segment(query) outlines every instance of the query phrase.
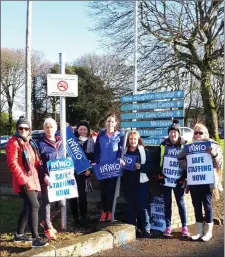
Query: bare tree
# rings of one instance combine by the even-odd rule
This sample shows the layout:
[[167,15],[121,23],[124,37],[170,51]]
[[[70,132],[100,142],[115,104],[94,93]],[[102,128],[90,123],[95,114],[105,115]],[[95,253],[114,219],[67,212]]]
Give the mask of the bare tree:
[[[204,108],[204,113],[206,117],[206,124],[209,130],[211,136],[218,140],[218,121],[215,102],[212,87],[212,76],[222,77],[223,74],[215,63],[218,64],[217,60],[224,56],[224,41],[223,37],[224,23],[223,19],[224,9],[224,4],[222,0],[214,1],[167,1],[163,0],[157,1],[139,1],[139,56],[139,72],[141,72],[139,79],[141,82],[140,89],[160,89],[164,83],[160,83],[158,88],[157,81],[167,81],[167,78],[175,77],[174,69],[178,70],[181,77],[183,72],[191,72],[200,83],[200,92]],[[132,51],[133,37],[132,27],[133,21],[133,7],[131,2],[115,1],[100,2],[95,0],[88,5],[92,8],[92,15],[98,21],[96,25],[95,29],[101,32],[105,39],[104,43],[126,57],[131,56]]]
[[93,53],[91,54],[87,54],[83,56],[76,60],[75,60],[74,64],[80,66],[84,66],[88,68],[92,75],[98,76],[104,82],[104,86],[109,89],[113,90],[115,98],[119,98],[122,95],[127,94],[132,92],[132,67],[125,64],[125,61],[115,55],[98,55]]
[[24,54],[24,51],[20,49],[14,49],[2,48],[1,51],[1,87],[3,96],[6,97],[8,107],[9,119],[9,126],[8,133],[11,134],[12,132],[12,122],[13,118],[12,111],[14,102],[16,95],[22,86],[24,86],[25,80]]

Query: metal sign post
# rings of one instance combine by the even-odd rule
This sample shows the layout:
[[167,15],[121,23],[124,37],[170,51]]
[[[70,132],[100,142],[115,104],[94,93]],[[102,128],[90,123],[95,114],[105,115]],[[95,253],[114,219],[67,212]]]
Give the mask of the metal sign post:
[[[117,198],[119,197],[120,193],[120,186],[121,182],[121,178],[120,175],[117,179],[115,191],[114,196],[112,210],[112,215],[111,222],[115,221],[114,220],[115,211],[116,207]],[[128,133],[131,130],[129,130],[125,131],[125,132],[123,144],[123,147],[121,155],[121,159],[125,158],[124,157],[126,144]]]
[[[62,140],[63,146],[64,159],[65,157],[66,159],[66,97],[77,97],[78,95],[78,76],[76,75],[65,75],[65,61],[63,53],[59,53],[59,62],[60,74],[47,74],[47,95],[50,96],[59,96],[60,98],[60,135]],[[66,208],[66,204],[65,202],[65,207],[62,208],[61,213],[61,228],[64,230],[68,229],[67,228],[67,219]]]
[[[60,96],[60,135],[62,140],[63,146],[64,158],[66,158],[66,100],[64,96]],[[66,199],[65,201],[65,205],[61,210],[61,229],[66,230],[67,228],[67,220],[66,203]],[[64,75],[65,73],[65,61],[63,53],[59,53],[59,60],[60,74]]]

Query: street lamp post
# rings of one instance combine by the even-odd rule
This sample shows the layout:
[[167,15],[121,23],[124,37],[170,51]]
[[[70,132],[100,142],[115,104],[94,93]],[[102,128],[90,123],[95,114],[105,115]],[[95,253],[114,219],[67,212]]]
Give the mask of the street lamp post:
[[31,125],[31,85],[32,81],[31,72],[31,30],[32,12],[32,1],[28,0],[27,3],[27,15],[26,34],[26,72],[25,70],[26,78],[26,117],[29,121]]

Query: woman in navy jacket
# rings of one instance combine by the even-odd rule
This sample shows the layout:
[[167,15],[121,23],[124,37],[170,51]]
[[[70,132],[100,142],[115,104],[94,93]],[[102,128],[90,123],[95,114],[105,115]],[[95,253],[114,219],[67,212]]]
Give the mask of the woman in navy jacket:
[[[50,203],[48,197],[47,186],[51,186],[51,183],[47,166],[47,162],[50,160],[54,160],[64,158],[63,148],[62,141],[59,137],[55,135],[57,128],[57,124],[55,120],[51,118],[47,118],[44,122],[44,126],[45,136],[39,143],[39,149],[41,157],[42,163],[42,169],[40,169],[39,177],[41,186],[42,198],[42,219],[41,226],[44,227],[44,235],[50,239],[55,239],[57,231],[54,228],[51,222],[52,219],[60,212],[61,208],[65,206],[65,201],[61,200],[54,205]],[[52,206],[52,211],[50,210]]]
[[[94,148],[94,155],[95,163],[99,164],[112,163],[121,157],[121,152],[123,144],[123,136],[121,132],[116,130],[117,120],[115,114],[109,114],[106,118],[106,129],[101,130],[98,136]],[[100,182],[101,194],[102,212],[100,220],[101,222],[106,221],[110,221],[112,217],[112,208],[117,178],[108,178],[110,179],[105,179]]]
[[150,228],[150,223],[149,192],[149,180],[148,176],[150,171],[151,165],[151,159],[150,152],[146,149],[145,149],[141,138],[137,130],[129,132],[126,144],[126,154],[135,156],[136,161],[133,170],[129,170],[125,167],[123,171],[123,175],[122,179],[125,197],[127,204],[127,223],[133,225],[137,227],[137,218],[140,222],[140,227],[142,234],[142,236],[147,238],[151,237]]

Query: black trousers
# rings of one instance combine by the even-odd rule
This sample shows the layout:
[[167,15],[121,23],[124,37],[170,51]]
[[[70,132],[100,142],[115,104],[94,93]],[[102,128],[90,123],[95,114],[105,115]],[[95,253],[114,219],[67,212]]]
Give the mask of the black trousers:
[[109,179],[105,179],[100,181],[101,197],[102,209],[104,212],[108,212],[108,211],[112,212],[112,208],[114,196],[116,185],[117,178],[111,178]]
[[23,200],[23,208],[21,212],[19,217],[18,224],[17,234],[23,234],[27,224],[28,224],[30,230],[32,234],[32,238],[36,238],[39,237],[38,230],[38,218],[39,204],[36,191],[26,191],[28,192],[23,191],[19,193],[20,196]]
[[78,198],[72,198],[69,200],[70,204],[71,211],[74,219],[78,219],[79,217],[80,216],[84,218],[86,218],[87,208],[87,195],[85,189],[85,182],[86,176],[82,174],[83,175],[78,175],[76,176],[76,180],[78,188],[78,192],[79,196]]

